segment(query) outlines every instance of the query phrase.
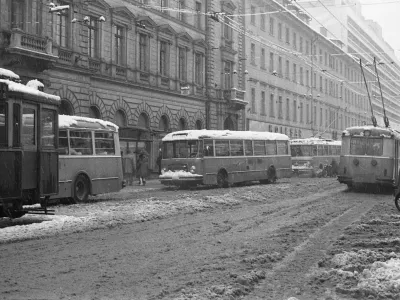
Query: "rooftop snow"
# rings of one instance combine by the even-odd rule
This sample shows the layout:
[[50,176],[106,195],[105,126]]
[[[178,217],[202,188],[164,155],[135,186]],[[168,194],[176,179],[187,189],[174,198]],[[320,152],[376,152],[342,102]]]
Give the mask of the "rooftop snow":
[[55,95],[53,95],[40,91],[36,88],[34,87],[30,87],[23,84],[4,79],[0,79],[0,83],[4,83],[8,85],[8,90],[12,92],[18,92],[35,96],[60,103],[61,101],[60,97]]
[[84,122],[94,124],[96,124],[104,128],[110,128],[117,132],[119,127],[113,123],[108,121],[106,121],[99,119],[84,117],[79,116],[59,115],[59,128],[67,128],[76,126],[80,126],[83,124],[77,124],[80,122]]
[[341,141],[331,140],[316,138],[306,138],[302,139],[294,139],[290,140],[290,144],[293,145],[334,145],[341,146]]
[[19,80],[21,78],[18,75],[11,71],[7,69],[1,68],[0,69],[0,78],[7,78]]
[[286,135],[278,133],[265,132],[247,131],[241,131],[219,130],[208,130],[204,129],[202,130],[190,130],[178,131],[167,134],[162,140],[164,141],[183,140],[198,140],[199,138],[226,139],[233,139],[256,140],[289,140],[289,137]]

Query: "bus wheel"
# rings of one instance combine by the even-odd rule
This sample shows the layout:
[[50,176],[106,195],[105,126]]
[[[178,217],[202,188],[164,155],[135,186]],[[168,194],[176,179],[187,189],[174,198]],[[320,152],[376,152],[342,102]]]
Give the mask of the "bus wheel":
[[395,201],[396,208],[400,211],[400,202],[399,204],[400,198],[400,194],[399,194],[395,197],[394,201]]
[[72,199],[74,204],[81,202],[87,201],[89,194],[89,182],[86,176],[85,176],[81,174],[77,176],[77,177],[74,184],[74,194]]
[[219,188],[227,188],[228,186],[228,176],[225,170],[220,170],[217,175],[217,184]]

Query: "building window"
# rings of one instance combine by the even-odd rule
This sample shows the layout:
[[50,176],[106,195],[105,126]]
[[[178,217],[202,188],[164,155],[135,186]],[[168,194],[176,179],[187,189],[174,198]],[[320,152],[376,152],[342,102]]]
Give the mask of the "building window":
[[282,77],[283,69],[282,57],[279,56],[278,59],[278,76]]
[[300,123],[303,123],[303,103],[300,103]]
[[200,13],[202,11],[202,6],[200,2],[196,2],[196,11],[199,12],[199,13],[196,14],[195,25],[198,29],[202,29],[202,14]]
[[233,85],[233,80],[232,82],[233,75],[232,77],[233,67],[233,62],[229,61],[225,61],[223,62],[224,72],[224,80],[223,84],[224,84],[223,88],[226,89],[231,89]]
[[122,127],[126,127],[127,125],[127,120],[126,115],[123,111],[119,109],[115,113],[114,121],[117,126]]
[[224,20],[223,33],[225,40],[229,42],[229,46],[231,46],[233,35],[233,30],[231,24],[231,20],[227,17],[225,15]]
[[322,66],[323,62],[323,54],[321,53],[323,53],[321,48],[320,50],[319,48],[319,62]]
[[147,114],[143,112],[139,115],[138,120],[137,124],[138,126],[139,127],[143,128],[147,128],[151,127],[149,125],[149,118]]
[[282,96],[279,96],[278,99],[278,117],[279,119],[283,119],[283,109],[282,105],[283,107],[282,101],[283,103]]
[[[69,23],[70,25],[68,12],[64,12],[66,13],[54,14],[53,15],[53,21],[56,25],[55,32],[55,39],[54,39],[57,44],[62,47],[68,47],[68,39]],[[60,1],[60,5],[65,5],[65,3],[61,2]]]
[[310,75],[309,74],[309,70],[306,70],[306,86],[309,87],[309,81]]
[[288,97],[286,100],[286,120],[290,121],[290,100]]
[[274,22],[275,22],[274,18],[270,17],[270,34],[273,35],[274,35]]
[[179,121],[178,126],[178,130],[186,130],[187,128],[187,123],[185,119],[184,118],[180,118]]
[[265,91],[261,91],[261,115],[266,115],[266,104]]
[[261,19],[260,24],[260,28],[263,30],[265,30],[266,24],[265,13],[262,9],[261,11],[260,17]]
[[255,113],[256,109],[256,103],[254,102],[256,101],[255,97],[256,99],[255,94],[255,88],[251,88],[251,112],[254,113]]
[[297,66],[294,62],[293,67],[293,82],[297,82]]
[[274,94],[270,94],[270,115],[271,117],[275,117],[274,108],[275,110]]
[[265,69],[265,50],[263,47],[261,50],[261,68]]
[[324,109],[320,108],[320,126],[324,125],[323,124],[323,110]]
[[293,34],[293,49],[297,50],[297,35],[294,31]]
[[167,116],[166,115],[162,115],[159,122],[159,128],[160,130],[165,132],[169,131],[169,121]]
[[270,52],[270,56],[269,67],[269,71],[272,73],[274,70],[274,53]]
[[299,50],[302,54],[303,50],[303,37],[300,37],[299,40]]
[[278,39],[281,40],[282,40],[282,24],[280,23],[278,23]]
[[37,2],[36,5],[36,14],[35,12],[36,18],[36,25],[35,23],[36,30],[35,30],[37,35],[42,35],[43,24],[42,21],[42,12],[43,14],[42,6],[40,2]]
[[184,22],[186,21],[185,17],[185,13],[181,11],[185,9],[185,1],[183,0],[179,0],[178,5],[178,19]]
[[185,82],[187,81],[187,53],[186,48],[182,47],[179,47],[178,50],[178,62],[179,80]]
[[93,17],[90,17],[90,20],[88,26],[88,55],[93,58],[97,58],[99,55],[98,51],[99,47],[99,36],[98,23],[97,18]]
[[97,106],[91,105],[89,109],[89,117],[92,118],[101,119],[101,115],[100,111]]
[[14,28],[24,29],[24,11],[25,1],[23,0],[14,0],[10,2],[12,3],[11,10],[11,27]]
[[288,26],[287,28],[286,26],[285,31],[286,35],[285,33],[286,43],[289,44],[290,42],[290,32]]
[[167,42],[163,41],[160,41],[159,64],[159,70],[161,75],[166,76],[168,75],[168,47]]
[[309,124],[310,124],[310,117],[309,112],[310,114],[309,110],[310,108],[309,104],[306,104],[306,123]]
[[253,43],[251,43],[251,63],[254,64],[255,64],[255,44]]
[[297,101],[295,100],[293,100],[293,121],[296,122],[297,122]]
[[310,54],[309,45],[309,41],[306,41],[305,47],[305,51],[306,53],[304,54],[309,55]]
[[300,79],[300,84],[303,85],[304,85],[303,76],[303,67],[300,67],[299,73]]
[[252,5],[251,8],[251,17],[250,21],[252,25],[255,25],[255,16],[256,10],[255,6]]
[[320,92],[323,92],[323,79],[321,75],[319,79],[321,80],[319,82]]
[[170,13],[168,11],[168,0],[160,0],[160,8],[161,12],[165,13],[166,14]]
[[200,53],[195,53],[195,83],[198,85],[202,85],[203,83],[203,55]]
[[144,34],[140,34],[139,39],[139,57],[140,63],[139,61],[141,71],[148,71],[148,36]]
[[285,77],[288,79],[290,79],[290,64],[289,60],[286,60],[285,69]]
[[125,53],[124,34],[124,30],[122,26],[115,25],[114,29],[115,33],[114,35],[115,41],[115,63],[119,65],[123,65],[125,62]]
[[62,99],[61,102],[59,109],[59,114],[62,115],[74,115],[74,110],[72,105],[68,100]]

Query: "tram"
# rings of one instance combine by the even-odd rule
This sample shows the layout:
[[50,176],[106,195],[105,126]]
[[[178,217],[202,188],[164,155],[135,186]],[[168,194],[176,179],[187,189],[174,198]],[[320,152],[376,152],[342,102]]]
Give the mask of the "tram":
[[[290,140],[290,144],[292,164],[292,169],[293,175],[300,176],[315,177],[318,172],[327,166],[335,166],[339,163],[341,148],[341,141],[327,139],[317,138],[294,139]],[[336,169],[332,171],[336,174]]]
[[350,127],[343,131],[342,136],[342,154],[341,152],[338,174],[338,181],[348,185],[348,187],[359,186],[375,185],[382,188],[393,188],[398,181],[400,169],[399,168],[399,154],[400,133],[392,128],[369,125],[359,126]]
[[[40,86],[21,84],[18,75],[11,71],[0,68],[0,217],[8,217],[13,218],[20,217],[28,212],[41,213],[48,213],[46,204],[50,196],[58,194],[58,108],[60,104],[60,97],[43,92]],[[31,205],[41,203],[41,208],[24,209],[23,205]]]

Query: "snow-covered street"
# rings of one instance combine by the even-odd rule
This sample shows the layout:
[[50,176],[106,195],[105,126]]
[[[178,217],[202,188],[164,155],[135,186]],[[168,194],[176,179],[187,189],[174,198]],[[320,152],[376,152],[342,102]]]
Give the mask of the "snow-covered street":
[[292,178],[279,180],[277,184],[265,185],[256,184],[225,189],[202,188],[193,190],[174,190],[155,185],[127,187],[118,193],[99,196],[79,205],[58,205],[53,207],[57,213],[53,216],[27,215],[19,219],[9,220],[5,219],[0,221],[1,265],[7,266],[3,272],[4,283],[0,289],[2,299],[244,299],[356,299],[398,299],[400,295],[400,239],[396,231],[400,225],[400,215],[394,205],[392,195],[355,193],[332,178]]

